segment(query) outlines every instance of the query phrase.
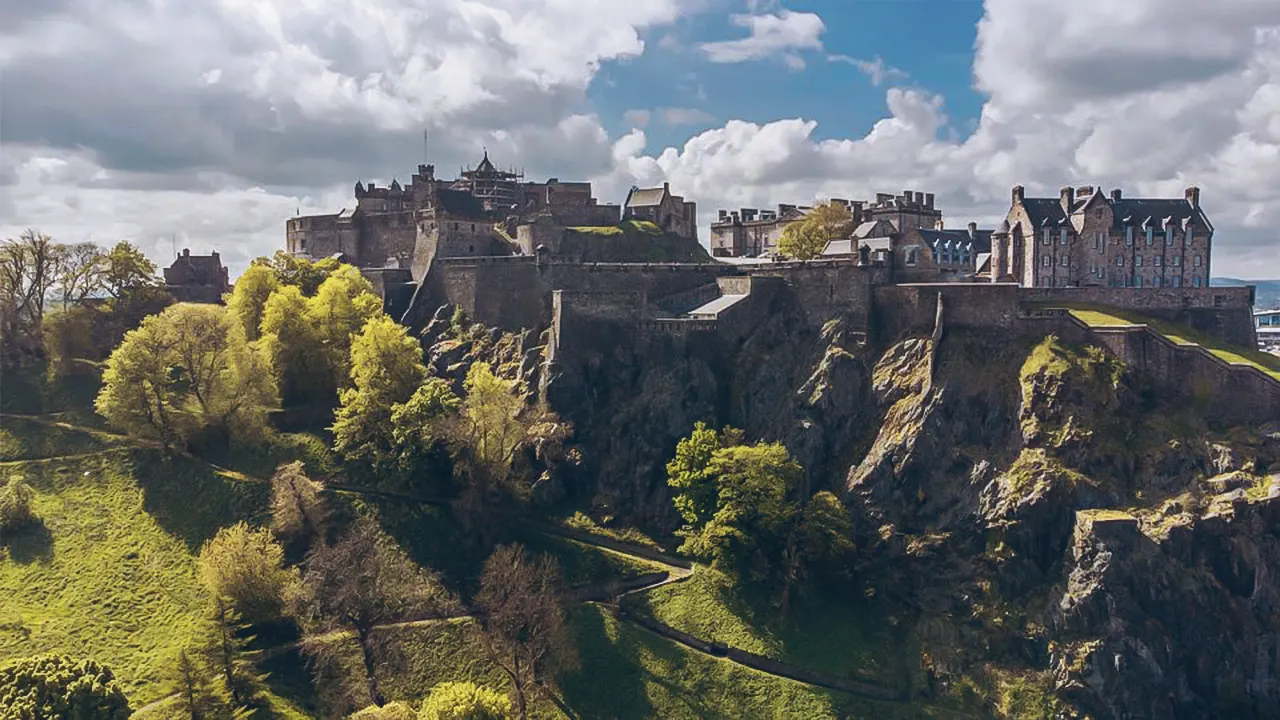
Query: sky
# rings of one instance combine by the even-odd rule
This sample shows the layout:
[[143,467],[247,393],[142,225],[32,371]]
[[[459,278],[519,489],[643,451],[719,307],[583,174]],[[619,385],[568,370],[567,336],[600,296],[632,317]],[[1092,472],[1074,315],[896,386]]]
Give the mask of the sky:
[[674,191],[698,203],[703,242],[717,210],[916,191],[933,192],[949,226],[994,225],[1007,213],[1012,185],[1025,185],[1029,195],[1055,196],[1063,184],[1120,187],[1129,196],[1181,197],[1187,185],[1202,187],[1202,204],[1215,225],[1215,276],[1280,278],[1280,1],[1262,0],[574,0],[0,0],[0,238],[33,228],[64,242],[130,240],[164,266],[184,247],[198,254],[217,249],[235,276],[251,259],[283,248],[286,218],[350,208],[355,181],[406,182],[419,162],[432,161],[444,178],[478,161],[485,148],[497,165],[521,168],[530,179],[591,180],[600,201],[622,203],[628,187],[671,184]]

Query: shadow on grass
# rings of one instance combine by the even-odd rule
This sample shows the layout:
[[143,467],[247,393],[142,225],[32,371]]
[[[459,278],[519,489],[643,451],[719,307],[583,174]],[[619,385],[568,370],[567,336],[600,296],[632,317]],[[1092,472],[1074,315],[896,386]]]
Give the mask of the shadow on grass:
[[261,671],[267,673],[266,684],[272,693],[293,703],[310,717],[322,717],[324,708],[321,700],[315,689],[307,660],[298,650],[290,650],[263,661],[258,666]]
[[167,531],[184,541],[192,552],[198,552],[203,543],[214,536],[218,530],[241,520],[260,525],[269,519],[270,490],[267,484],[236,481],[219,476],[205,463],[189,458],[167,456],[158,450],[137,450],[132,453],[135,479],[144,492],[144,509]]
[[0,533],[0,547],[7,549],[10,558],[16,563],[25,565],[35,563],[46,564],[52,561],[54,553],[53,535],[41,520],[36,521],[17,530]]
[[630,641],[630,635],[600,607],[587,605],[571,609],[569,619],[579,653],[581,665],[578,671],[560,678],[561,692],[564,702],[584,718],[644,719],[658,716],[647,694],[647,673],[642,664],[637,644]]

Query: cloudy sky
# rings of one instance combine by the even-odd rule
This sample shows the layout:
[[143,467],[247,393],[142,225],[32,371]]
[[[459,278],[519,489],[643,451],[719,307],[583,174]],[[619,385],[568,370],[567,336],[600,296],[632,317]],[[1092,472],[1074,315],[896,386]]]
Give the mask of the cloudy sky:
[[348,207],[355,179],[404,182],[425,155],[447,177],[488,149],[497,164],[523,168],[531,178],[591,179],[602,201],[621,202],[627,187],[663,182],[699,203],[704,229],[717,209],[911,190],[935,192],[950,224],[993,223],[1005,213],[1012,184],[1051,196],[1065,183],[1123,187],[1128,195],[1178,195],[1195,183],[1216,226],[1215,276],[1280,277],[1280,1],[1268,0],[445,0],[0,0],[0,237],[32,226],[65,241],[130,239],[166,265],[174,248],[220,249],[235,274],[252,258],[282,248],[287,217]]

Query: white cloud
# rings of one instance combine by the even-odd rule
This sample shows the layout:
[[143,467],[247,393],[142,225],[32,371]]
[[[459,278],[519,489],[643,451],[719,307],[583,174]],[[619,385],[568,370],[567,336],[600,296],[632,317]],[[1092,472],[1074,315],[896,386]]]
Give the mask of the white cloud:
[[780,54],[791,68],[803,68],[803,60],[793,52],[799,50],[822,50],[821,36],[825,30],[825,24],[817,14],[782,10],[776,13],[735,15],[730,18],[733,25],[749,30],[747,37],[734,40],[703,43],[700,47],[710,61],[717,63],[739,63]]
[[705,124],[714,120],[714,116],[698,108],[665,107],[658,110],[666,124],[673,126]]
[[[159,261],[171,254],[171,234],[194,251],[217,247],[233,266],[283,246],[283,220],[297,212],[334,211],[349,203],[354,180],[403,181],[420,155],[425,125],[442,175],[476,158],[483,143],[502,164],[522,165],[533,175],[592,178],[601,200],[619,202],[628,186],[670,180],[675,190],[698,202],[706,223],[718,207],[763,206],[824,196],[861,197],[907,189],[934,192],[950,223],[994,223],[1006,210],[1012,184],[1049,196],[1066,183],[1123,187],[1127,195],[1176,195],[1195,183],[1218,230],[1214,273],[1256,278],[1280,272],[1280,4],[1270,0],[1201,3],[1194,0],[1075,0],[987,0],[974,62],[975,84],[989,95],[973,132],[954,133],[942,98],[923,89],[889,87],[886,116],[863,137],[831,138],[811,120],[786,117],[765,124],[730,120],[669,149],[646,148],[645,126],[692,118],[653,109],[627,115],[635,130],[611,139],[585,105],[585,91],[600,63],[643,52],[645,30],[674,20],[683,3],[587,0],[372,0],[339,9],[336,0],[224,0],[219,4],[98,3],[94,0],[53,0],[17,10],[0,5],[0,66],[7,96],[24,100],[0,105],[0,237],[34,225],[66,240],[134,238]],[[806,32],[781,29],[784,12],[768,4],[775,30],[739,21],[751,34],[720,49],[721,57],[776,57],[821,50],[821,19],[813,15]],[[877,58],[867,61],[887,85],[891,69]],[[693,92],[698,78],[677,76]]]
[[642,129],[646,127],[651,119],[651,111],[643,109],[631,109],[624,112],[624,120],[629,123],[634,128]]
[[868,77],[872,85],[878,87],[887,81],[908,79],[909,75],[906,71],[887,65],[881,57],[877,55],[872,61],[839,54],[832,54],[827,56],[829,61],[845,63],[853,66]]

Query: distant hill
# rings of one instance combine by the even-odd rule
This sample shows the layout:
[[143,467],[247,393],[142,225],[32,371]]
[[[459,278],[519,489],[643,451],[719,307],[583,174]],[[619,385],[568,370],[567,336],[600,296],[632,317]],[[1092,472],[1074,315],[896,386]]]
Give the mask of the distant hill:
[[1256,286],[1255,309],[1280,309],[1280,279],[1264,280],[1242,280],[1231,278],[1211,278],[1211,284],[1217,286],[1237,286],[1252,285]]

